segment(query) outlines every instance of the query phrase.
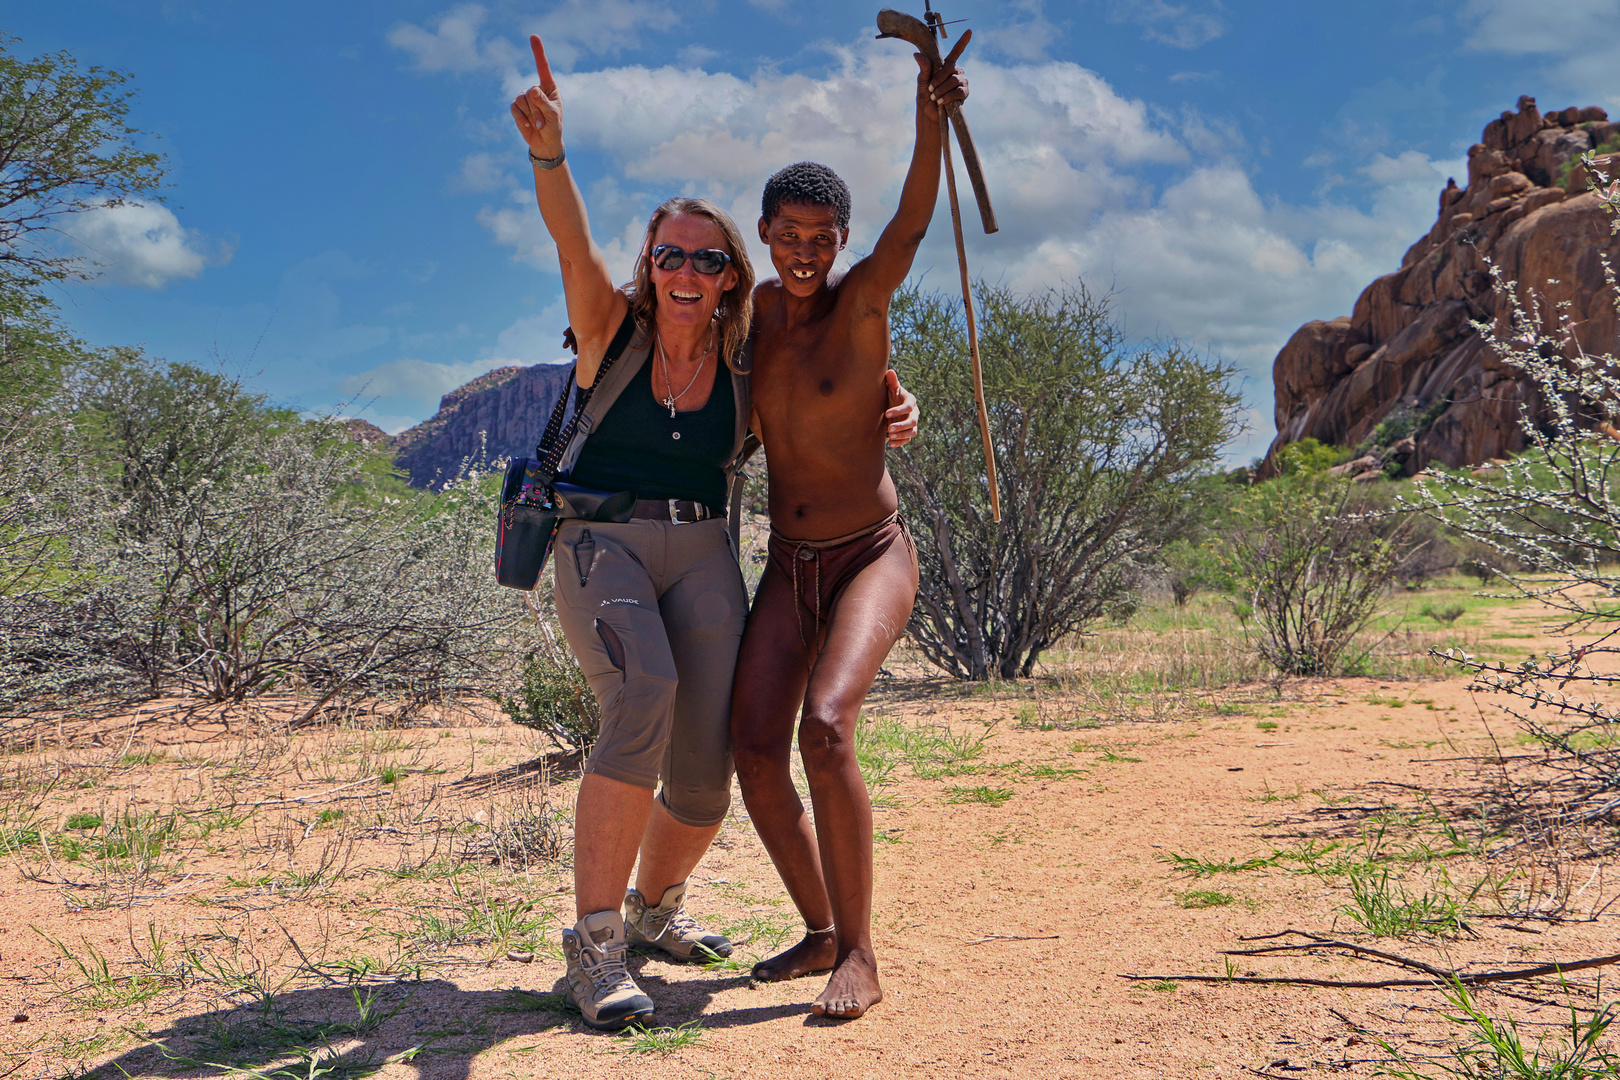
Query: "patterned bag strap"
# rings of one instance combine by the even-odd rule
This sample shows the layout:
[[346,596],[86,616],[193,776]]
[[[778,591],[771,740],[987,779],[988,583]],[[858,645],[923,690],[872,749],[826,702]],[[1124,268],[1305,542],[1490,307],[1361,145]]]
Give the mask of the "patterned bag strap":
[[[624,321],[607,349],[589,388],[577,388],[577,362],[559,395],[536,453],[545,484],[549,484],[554,477],[562,454],[572,441],[580,419],[592,395],[614,363],[624,351],[634,331],[635,323],[633,315],[627,311]],[[571,389],[576,389],[576,399],[574,412],[565,431],[558,437]]]

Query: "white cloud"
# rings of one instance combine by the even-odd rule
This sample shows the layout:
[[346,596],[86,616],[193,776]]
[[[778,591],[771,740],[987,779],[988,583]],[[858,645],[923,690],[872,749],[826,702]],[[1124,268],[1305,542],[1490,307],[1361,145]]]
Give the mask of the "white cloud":
[[[1097,74],[1068,61],[1000,64],[981,58],[972,69],[974,98],[966,105],[1002,230],[989,238],[979,232],[966,177],[958,170],[973,275],[1023,289],[1039,289],[1082,276],[1095,287],[1117,289],[1117,309],[1134,335],[1180,338],[1240,365],[1259,415],[1269,416],[1271,360],[1302,321],[1348,314],[1356,296],[1374,277],[1398,269],[1400,256],[1432,223],[1445,166],[1414,152],[1370,158],[1346,173],[1361,205],[1325,198],[1296,205],[1258,194],[1242,156],[1249,152],[1230,123],[1189,113],[1175,116],[1119,94]],[[587,193],[593,227],[617,279],[627,276],[652,204],[679,192],[712,197],[735,216],[751,237],[763,180],[794,160],[821,160],[843,175],[856,194],[851,249],[868,251],[893,212],[912,151],[914,65],[893,42],[863,40],[831,51],[831,68],[817,77],[768,69],[746,76],[684,68],[610,67],[560,77],[571,146],[603,156],[608,176]],[[556,257],[527,189],[513,182],[506,199],[483,207],[478,220],[520,260],[553,271]],[[957,271],[948,215],[939,212],[914,268],[936,287],[951,288]],[[563,319],[532,317],[513,324],[496,350],[540,357],[552,349]],[[772,273],[763,248],[749,247],[761,277]],[[1253,437],[1269,439],[1269,421]]]
[[563,0],[538,18],[527,17],[486,38],[481,35],[489,12],[482,4],[463,4],[442,15],[430,30],[410,23],[399,23],[386,34],[388,43],[409,54],[420,71],[465,73],[488,70],[501,74],[506,81],[521,80],[520,91],[533,84],[535,76],[532,57],[527,46],[527,34],[536,33],[543,39],[549,64],[557,72],[570,71],[584,54],[607,55],[641,47],[644,34],[670,30],[679,25],[680,15],[672,5],[651,0]]
[[1170,3],[1165,0],[1110,0],[1108,17],[1110,22],[1134,24],[1142,28],[1144,39],[1180,49],[1197,48],[1223,35],[1227,24],[1220,14],[1224,9],[1219,0],[1199,4]]
[[1620,0],[1466,0],[1459,16],[1469,31],[1463,45],[1474,51],[1548,57],[1544,75],[1557,90],[1579,97],[1578,102],[1540,103],[1544,109],[1572,103],[1620,105],[1620,94],[1616,94],[1615,59],[1620,53]]
[[718,50],[705,46],[693,44],[682,47],[675,56],[682,67],[700,67],[709,61],[717,58],[722,55]]
[[422,71],[464,73],[492,69],[499,70],[515,64],[520,58],[519,50],[511,40],[499,37],[480,42],[480,32],[487,14],[485,8],[477,4],[463,4],[442,15],[432,31],[411,24],[399,23],[386,34],[388,43],[410,54],[417,68]]
[[525,262],[539,269],[557,272],[559,267],[555,245],[548,234],[537,210],[531,205],[521,203],[517,206],[483,207],[477,212],[477,221],[489,231],[496,242],[514,250],[514,259]]
[[506,156],[485,152],[477,152],[464,157],[460,170],[453,179],[451,185],[453,190],[472,192],[489,192],[512,186],[512,176],[505,166]]
[[1465,41],[1465,46],[1473,49],[1521,54],[1561,54],[1581,47],[1583,39],[1595,35],[1612,35],[1620,18],[1620,0],[1466,0],[1460,13],[1463,20],[1474,25]]
[[531,365],[537,363],[571,363],[574,356],[562,345],[562,335],[569,322],[564,303],[560,299],[537,314],[521,317],[498,335],[494,349],[494,356],[511,358],[500,363]]
[[344,378],[337,384],[340,392],[359,400],[384,399],[392,401],[402,399],[435,408],[443,395],[492,370],[520,362],[509,359],[493,357],[457,363],[435,363],[412,358],[401,358]]
[[1059,36],[1059,29],[1045,14],[1043,0],[1010,0],[1008,9],[994,25],[975,27],[974,42],[981,42],[993,52],[1013,61],[1033,63],[1047,59],[1049,46]]
[[170,210],[160,205],[130,201],[119,205],[105,205],[75,216],[64,230],[102,275],[125,284],[159,290],[172,280],[195,278],[209,265],[222,265],[231,259],[234,249],[226,243],[211,244],[201,233],[184,228]]
[[[868,251],[893,209],[912,152],[914,69],[906,55],[888,42],[867,42],[835,53],[836,69],[820,78],[763,69],[745,80],[729,74],[626,67],[576,73],[559,81],[573,144],[605,152],[625,180],[651,190],[644,198],[593,189],[590,205],[598,239],[613,236],[622,256],[637,250],[647,210],[656,199],[676,192],[709,196],[730,210],[751,237],[763,179],[786,164],[805,159],[823,161],[844,176],[856,194],[851,247]],[[1120,98],[1099,76],[1070,62],[1006,67],[982,64],[975,69],[975,91],[983,102],[969,105],[977,144],[1004,223],[1002,240],[1028,233],[1047,235],[1049,214],[1059,209],[1088,213],[1132,196],[1140,184],[1120,170],[1140,165],[1185,163],[1191,156],[1177,135],[1154,123],[1144,103]],[[478,219],[500,243],[537,268],[554,269],[556,255],[527,191],[514,187],[508,205],[481,209]],[[618,273],[628,272],[629,259],[610,262]],[[765,251],[756,245],[751,252],[760,264]]]

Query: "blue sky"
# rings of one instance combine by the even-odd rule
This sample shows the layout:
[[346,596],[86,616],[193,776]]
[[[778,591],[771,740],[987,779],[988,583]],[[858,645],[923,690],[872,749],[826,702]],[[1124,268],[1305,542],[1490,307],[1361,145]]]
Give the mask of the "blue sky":
[[[155,134],[172,167],[164,204],[102,211],[73,223],[73,241],[103,265],[98,279],[57,292],[67,322],[92,344],[143,344],[154,356],[240,371],[280,402],[311,409],[349,406],[390,431],[431,416],[442,393],[493,367],[560,359],[561,291],[506,103],[532,80],[525,35],[541,32],[560,77],[570,157],[601,241],[621,275],[651,206],[676,191],[715,197],[751,230],[764,177],[804,157],[838,168],[856,191],[853,248],[867,248],[893,209],[910,152],[914,64],[905,45],[873,39],[877,4],[797,0],[491,0],[481,3],[194,0],[0,0],[0,23],[25,55],[67,49],[83,62],[128,70],[139,93],[133,124]],[[1247,460],[1272,437],[1271,358],[1302,321],[1348,314],[1356,294],[1433,224],[1437,195],[1487,121],[1528,92],[1546,109],[1597,103],[1620,116],[1620,0],[1371,0],[1326,4],[1208,0],[950,0],[940,8],[976,31],[963,63],[973,86],[968,110],[1003,231],[967,239],[974,274],[1027,290],[1084,278],[1094,290],[1114,290],[1117,313],[1138,338],[1179,337],[1241,367],[1252,430],[1230,457]],[[916,269],[940,289],[954,282],[954,251],[943,203]]]

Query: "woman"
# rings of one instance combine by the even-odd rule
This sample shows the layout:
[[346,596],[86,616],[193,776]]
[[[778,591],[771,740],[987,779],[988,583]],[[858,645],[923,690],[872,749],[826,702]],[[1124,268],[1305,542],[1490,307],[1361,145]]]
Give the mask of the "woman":
[[[560,101],[539,37],[530,37],[540,84],[514,100],[510,111],[529,148],[540,212],[557,247],[570,323],[578,350],[577,385],[591,388],[607,357],[613,363],[592,394],[581,431],[561,458],[566,482],[597,494],[635,491],[635,512],[629,521],[567,520],[558,532],[554,566],[556,607],[565,635],[602,707],[602,730],[582,776],[575,817],[575,927],[562,931],[570,994],[589,1026],[609,1030],[650,1014],[655,1006],[637,987],[624,964],[627,944],[649,945],[681,960],[730,954],[732,944],[685,915],[685,880],[713,840],[728,808],[732,767],[729,739],[729,693],[748,603],[725,513],[728,487],[742,458],[750,411],[745,359],[754,277],[742,237],[728,215],[704,199],[669,199],[650,220],[632,286],[617,288],[590,233],[584,203],[565,162]],[[915,424],[914,411],[903,405],[888,414],[903,442]],[[635,888],[625,891],[639,852]]]

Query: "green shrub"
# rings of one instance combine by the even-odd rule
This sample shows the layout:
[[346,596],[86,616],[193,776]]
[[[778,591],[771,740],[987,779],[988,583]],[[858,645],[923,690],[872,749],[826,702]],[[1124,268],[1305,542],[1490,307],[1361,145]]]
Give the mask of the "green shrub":
[[1257,486],[1234,509],[1229,525],[1213,544],[1238,593],[1246,598],[1254,613],[1253,642],[1262,658],[1284,675],[1318,676],[1340,673],[1356,634],[1368,624],[1397,573],[1404,533],[1401,519],[1366,514],[1365,488],[1339,479],[1283,477]]
[[1308,476],[1322,473],[1335,466],[1350,460],[1355,454],[1349,449],[1323,444],[1314,438],[1308,437],[1283,447],[1277,454],[1277,466],[1280,474],[1287,476]]
[[577,663],[566,647],[543,629],[540,641],[525,657],[519,685],[514,695],[497,695],[499,706],[514,723],[542,732],[564,747],[583,756],[596,740],[600,724],[600,710],[596,699]]

